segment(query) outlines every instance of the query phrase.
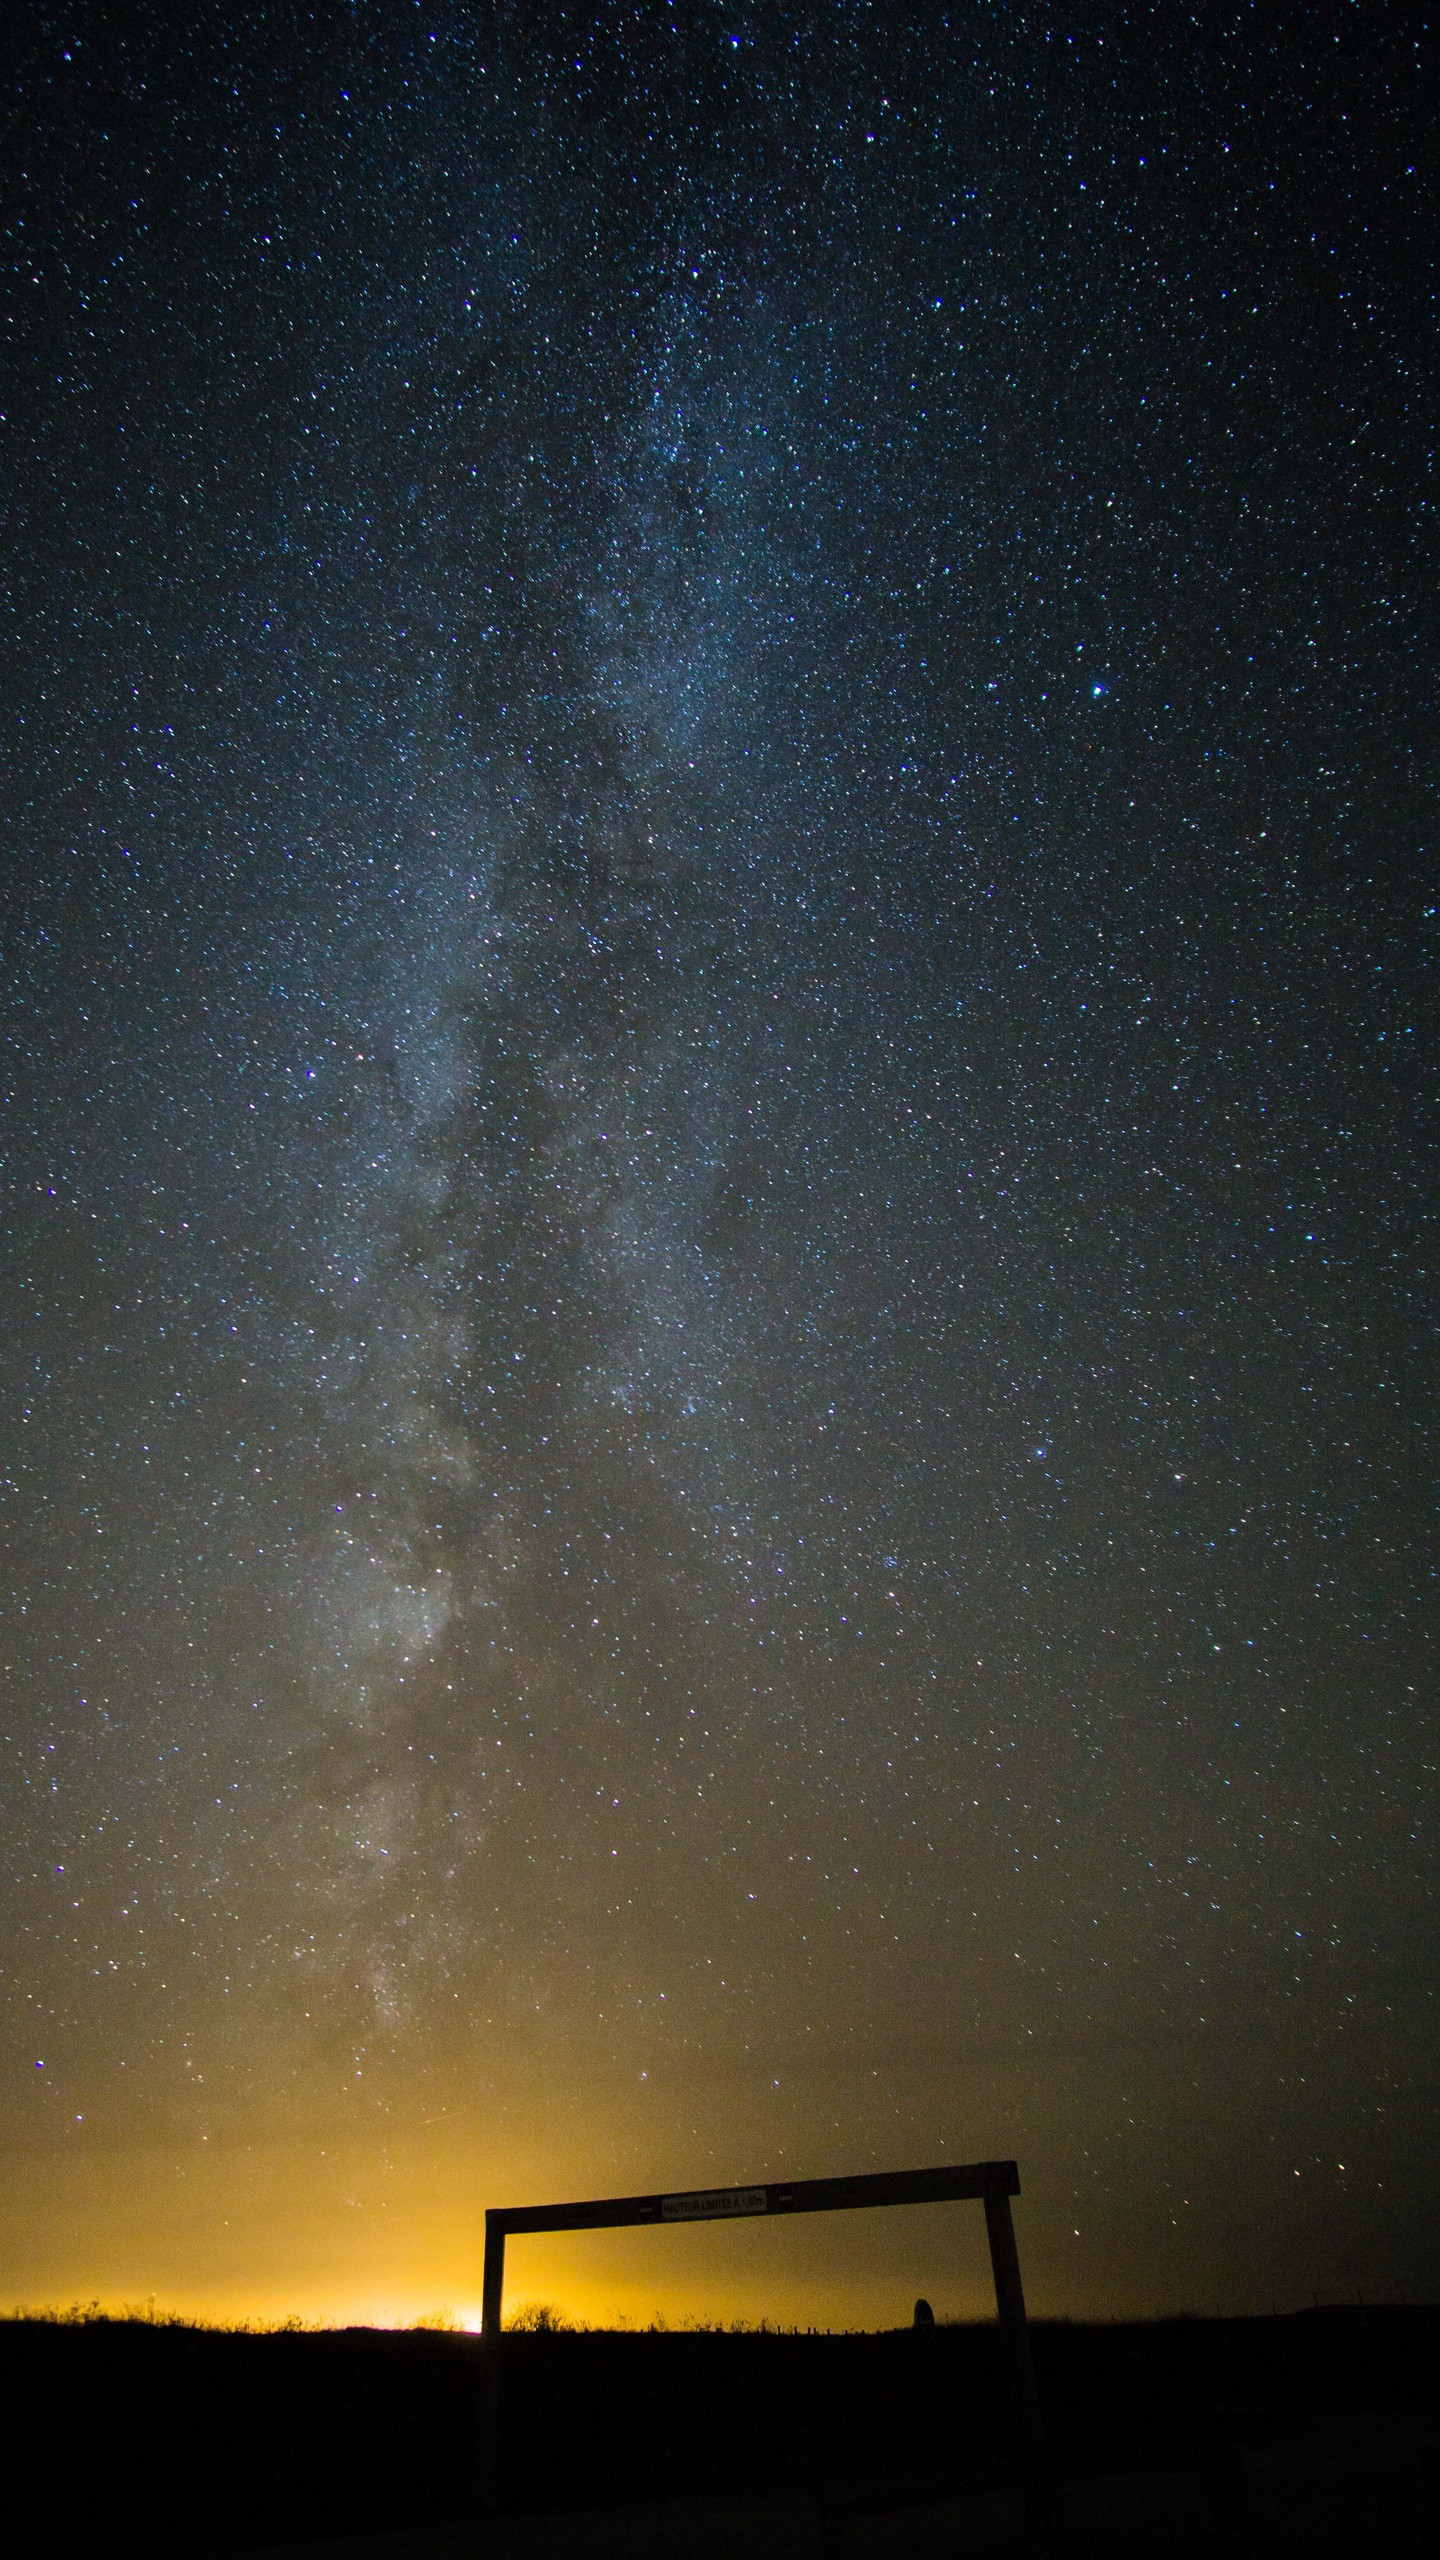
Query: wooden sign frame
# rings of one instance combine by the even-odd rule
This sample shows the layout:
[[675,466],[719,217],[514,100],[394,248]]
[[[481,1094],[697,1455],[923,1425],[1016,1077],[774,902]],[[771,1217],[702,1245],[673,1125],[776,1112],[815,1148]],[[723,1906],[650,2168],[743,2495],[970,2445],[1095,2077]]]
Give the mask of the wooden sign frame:
[[1028,2326],[1009,2199],[1021,2190],[1015,2161],[993,2160],[973,2164],[820,2179],[772,2181],[732,2188],[705,2188],[549,2205],[488,2209],[486,2214],[482,2302],[482,2403],[477,2485],[482,2508],[494,2509],[498,2493],[501,2323],[506,2241],[511,2235],[649,2225],[662,2228],[695,2221],[725,2221],[811,2212],[962,2201],[982,2201],[1019,2455],[1027,2470],[1040,2461],[1041,2433]]

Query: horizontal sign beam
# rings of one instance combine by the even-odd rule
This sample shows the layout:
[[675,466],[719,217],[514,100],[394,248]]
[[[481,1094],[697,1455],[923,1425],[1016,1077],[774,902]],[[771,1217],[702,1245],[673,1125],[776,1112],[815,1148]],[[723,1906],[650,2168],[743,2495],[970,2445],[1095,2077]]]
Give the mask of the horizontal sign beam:
[[908,2171],[583,2201],[545,2206],[489,2209],[486,2215],[487,2233],[515,2234],[745,2218],[892,2205],[938,2203],[1019,2194],[1019,2172],[1013,2159]]

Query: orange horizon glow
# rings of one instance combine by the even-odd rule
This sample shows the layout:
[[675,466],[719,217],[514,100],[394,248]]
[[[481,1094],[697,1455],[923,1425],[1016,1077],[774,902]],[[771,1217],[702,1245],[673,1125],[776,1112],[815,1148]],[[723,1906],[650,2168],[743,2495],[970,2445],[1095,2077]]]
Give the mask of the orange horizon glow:
[[[492,2106],[416,2122],[397,2076],[350,2114],[344,2141],[313,2116],[213,2111],[172,2121],[166,2142],[129,2144],[90,2126],[64,2146],[11,2153],[0,2301],[18,2308],[89,2306],[232,2325],[408,2328],[446,2316],[461,2330],[478,2327],[486,2207],[1003,2156],[1018,2157],[1022,2184],[1014,2217],[1028,2305],[1035,2316],[1149,2318],[1179,2311],[1259,2311],[1362,2290],[1372,2300],[1399,2297],[1405,2282],[1371,2238],[1383,2192],[1339,2172],[1297,2180],[1288,2161],[1268,2163],[1241,2189],[1219,2172],[1180,2113],[1147,2158],[1120,2155],[1103,2195],[1085,2179],[1086,2091],[1029,2066],[1020,2104],[978,2106],[950,2124],[939,2085],[927,2120],[895,2131],[883,2083],[859,2089],[844,2131],[807,2128],[804,2090],[783,2114],[771,2098],[725,2108],[726,2142],[705,2141],[705,2110],[682,2086],[617,2093],[613,2111],[586,2122],[566,2099],[563,2062],[531,2048],[533,2103],[506,2123]],[[943,2318],[990,2319],[994,2305],[981,2209],[957,2203],[749,2222],[511,2237],[504,2314],[546,2302],[579,2327],[738,2325],[876,2331],[906,2324],[921,2293]]]

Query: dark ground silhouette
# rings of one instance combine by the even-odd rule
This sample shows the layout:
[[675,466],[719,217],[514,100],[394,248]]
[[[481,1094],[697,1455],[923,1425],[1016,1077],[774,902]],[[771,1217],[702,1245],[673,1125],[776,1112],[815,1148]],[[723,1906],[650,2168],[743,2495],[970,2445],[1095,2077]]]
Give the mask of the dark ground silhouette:
[[[48,2549],[104,2548],[122,2523],[159,2560],[419,2523],[464,2511],[474,2439],[479,2348],[473,2337],[427,2332],[222,2333],[141,2322],[0,2322],[0,2393],[13,2433],[12,2472],[42,2485]],[[979,2325],[839,2336],[720,2332],[509,2334],[504,2343],[503,2490],[511,2508],[599,2507],[628,2500],[932,2476],[999,2477],[1009,2464],[1009,2425],[997,2331]],[[1032,2324],[1046,2433],[1070,2473],[1205,2469],[1222,2482],[1229,2462],[1318,2419],[1434,2407],[1440,2382],[1440,2307],[1328,2309],[1254,2320],[1180,2319],[1143,2324]]]

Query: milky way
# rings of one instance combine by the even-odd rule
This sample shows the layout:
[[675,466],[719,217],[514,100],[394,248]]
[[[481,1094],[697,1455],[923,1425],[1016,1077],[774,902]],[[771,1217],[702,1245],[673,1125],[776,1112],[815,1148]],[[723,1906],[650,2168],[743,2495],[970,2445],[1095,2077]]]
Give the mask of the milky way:
[[166,2178],[211,2141],[402,2147],[443,2123],[487,2176],[532,2190],[1020,2151],[1045,2298],[1073,2306],[1418,2281],[1417,2170],[1434,2132],[1425,1971],[1431,1414],[1425,1258],[1432,902],[1422,174],[1429,74],[1400,27],[918,14],[685,8],[242,13],[208,29],[103,9],[35,13],[22,46],[6,275],[4,847],[8,927],[6,2137],[40,2163],[5,2264],[11,2289],[72,2280],[35,2238],[52,2169],[76,2233],[113,2162],[145,2154],[154,2196],[124,2264],[204,2295],[213,2262],[166,2239]]

